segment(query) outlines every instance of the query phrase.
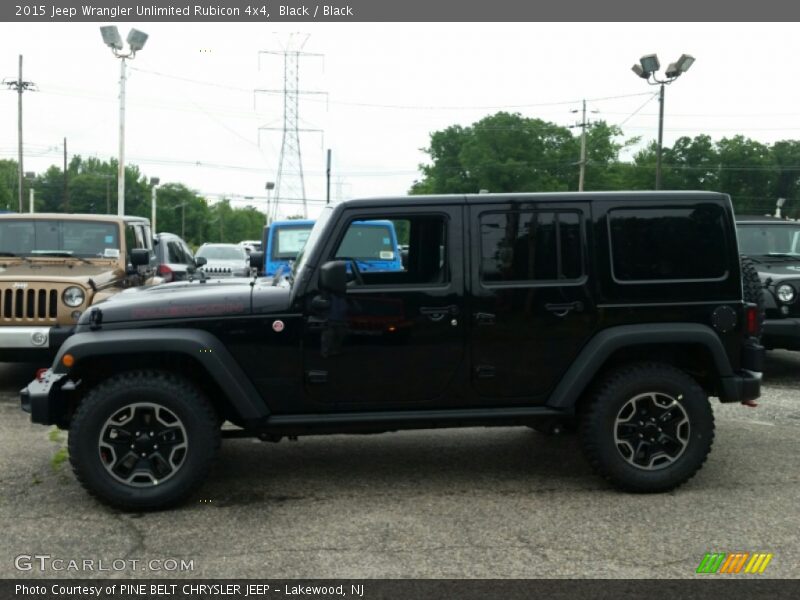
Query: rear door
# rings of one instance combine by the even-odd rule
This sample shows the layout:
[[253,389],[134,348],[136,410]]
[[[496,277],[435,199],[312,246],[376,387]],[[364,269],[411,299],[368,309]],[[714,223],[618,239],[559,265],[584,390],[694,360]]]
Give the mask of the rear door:
[[589,287],[590,277],[587,249],[590,230],[587,224],[590,218],[588,203],[563,201],[547,203],[512,202],[469,206],[473,241],[471,245],[472,315],[471,355],[473,387],[483,402],[493,402],[500,398],[505,403],[543,403],[595,329],[596,313]]

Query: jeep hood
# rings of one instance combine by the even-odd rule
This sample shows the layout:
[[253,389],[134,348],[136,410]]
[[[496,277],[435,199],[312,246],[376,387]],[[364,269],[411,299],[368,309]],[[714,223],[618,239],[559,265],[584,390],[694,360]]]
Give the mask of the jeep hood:
[[134,321],[170,320],[181,321],[196,319],[252,315],[254,288],[258,295],[258,314],[287,311],[290,300],[290,288],[251,286],[252,278],[235,278],[225,280],[184,281],[128,290],[96,304],[84,314],[78,326],[88,325],[95,307],[101,311],[103,324]]
[[788,260],[783,258],[777,259],[766,257],[751,257],[762,280],[770,278],[774,281],[786,279],[796,279],[800,278],[800,260]]
[[108,282],[116,279],[115,271],[119,270],[119,265],[114,261],[98,262],[90,264],[68,259],[59,262],[34,260],[30,263],[19,261],[0,261],[0,281],[29,282],[51,282],[80,283],[88,287],[90,278],[99,287]]

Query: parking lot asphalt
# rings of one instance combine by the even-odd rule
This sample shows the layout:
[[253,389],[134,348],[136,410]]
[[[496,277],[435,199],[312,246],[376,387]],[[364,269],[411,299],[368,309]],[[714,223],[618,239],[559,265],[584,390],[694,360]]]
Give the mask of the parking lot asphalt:
[[[768,356],[764,393],[757,408],[714,403],[718,434],[707,464],[694,479],[674,492],[657,495],[633,495],[616,492],[589,471],[573,436],[547,437],[525,428],[488,428],[390,433],[381,435],[310,437],[274,444],[245,440],[227,440],[211,477],[192,501],[176,510],[136,515],[110,509],[89,497],[76,482],[65,459],[65,433],[33,424],[19,409],[16,393],[33,375],[32,365],[0,365],[0,577],[90,577],[429,578],[537,578],[541,577],[692,578],[705,552],[769,552],[775,555],[762,577],[799,577],[800,569],[800,353],[772,352]],[[46,555],[59,560],[93,561],[94,570],[17,570],[14,559],[21,555]],[[172,560],[192,561],[192,570],[172,571]]]

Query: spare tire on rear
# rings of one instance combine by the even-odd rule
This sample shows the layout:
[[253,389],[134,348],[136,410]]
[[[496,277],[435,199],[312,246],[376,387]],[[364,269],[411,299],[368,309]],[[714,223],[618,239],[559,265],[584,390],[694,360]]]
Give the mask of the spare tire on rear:
[[740,259],[742,279],[744,302],[757,305],[758,313],[756,338],[760,340],[762,334],[765,317],[765,304],[762,285],[756,267],[751,259],[742,255]]

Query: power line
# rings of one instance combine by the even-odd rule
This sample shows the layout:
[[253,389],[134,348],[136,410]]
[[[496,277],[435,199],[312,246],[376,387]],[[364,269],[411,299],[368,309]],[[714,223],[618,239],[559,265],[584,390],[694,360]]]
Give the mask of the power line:
[[[403,110],[486,110],[508,108],[528,108],[546,106],[572,105],[583,100],[567,100],[551,102],[483,105],[422,105],[378,103],[342,100],[325,100],[331,104],[361,107],[379,108]],[[216,82],[199,80],[136,67],[130,69],[144,73],[200,85],[205,85],[229,90],[250,92],[251,90],[223,84]],[[642,93],[637,93],[587,98],[588,103],[650,95],[650,91]],[[281,95],[282,91],[278,90],[268,91],[263,89],[263,93],[269,93]]]

